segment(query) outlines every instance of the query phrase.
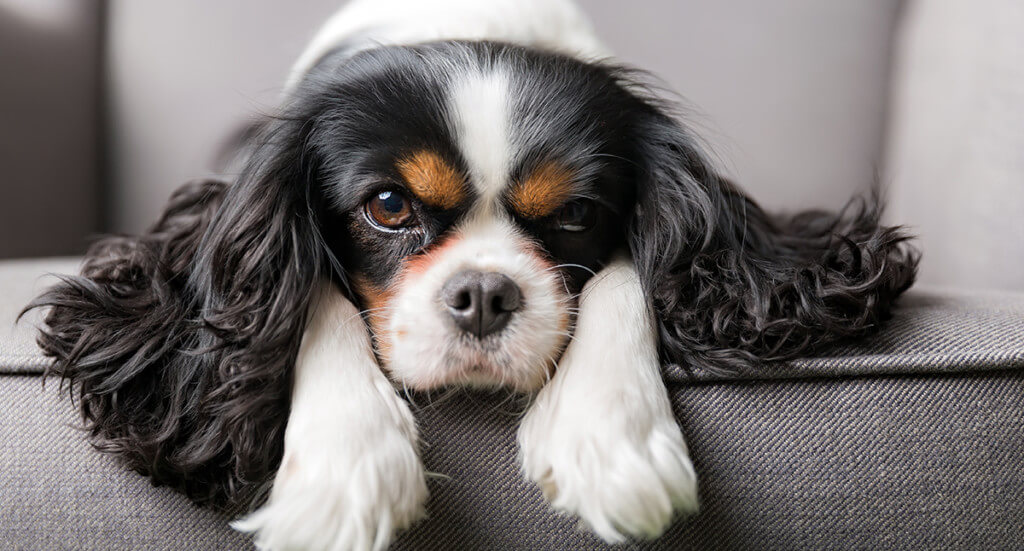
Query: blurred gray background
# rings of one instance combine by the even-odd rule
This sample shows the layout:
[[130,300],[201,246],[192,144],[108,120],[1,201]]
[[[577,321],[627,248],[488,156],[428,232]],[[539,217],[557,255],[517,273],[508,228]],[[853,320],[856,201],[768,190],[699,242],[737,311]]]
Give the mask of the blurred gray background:
[[[705,138],[722,168],[768,208],[841,207],[847,198],[880,180],[890,192],[892,221],[909,224],[922,237],[924,283],[981,288],[1024,289],[1024,85],[1024,2],[1013,0],[857,0],[717,0],[580,0],[606,43],[626,62],[651,71],[682,96],[689,123]],[[155,220],[171,190],[192,178],[211,174],[215,155],[229,133],[259,114],[272,111],[288,68],[322,20],[341,4],[336,0],[0,0],[0,229],[0,258],[78,253],[97,232],[136,232]]]

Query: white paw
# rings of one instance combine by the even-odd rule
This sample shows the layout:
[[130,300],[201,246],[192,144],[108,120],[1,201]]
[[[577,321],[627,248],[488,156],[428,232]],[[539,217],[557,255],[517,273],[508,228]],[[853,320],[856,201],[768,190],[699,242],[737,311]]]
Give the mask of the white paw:
[[[270,499],[263,507],[232,525],[235,529],[255,534],[257,548],[273,550],[341,550],[385,550],[396,532],[423,516],[427,492],[422,465],[415,448],[408,436],[397,430],[386,430],[380,434],[364,434],[365,441],[338,442],[334,445],[313,441],[304,446],[305,453],[298,453],[294,448],[288,451],[277,475]],[[332,455],[330,451],[344,448],[347,443],[347,453]]]
[[598,536],[610,543],[622,542],[629,536],[656,538],[668,528],[676,512],[695,512],[698,507],[697,482],[682,434],[676,422],[661,375],[655,333],[642,288],[631,262],[621,259],[611,263],[588,282],[581,293],[579,314],[573,340],[567,347],[551,380],[540,392],[524,418],[519,431],[520,456],[526,476],[538,484],[554,507],[579,516]]
[[677,512],[692,513],[698,510],[697,480],[683,438],[674,418],[652,413],[646,405],[622,401],[604,402],[597,400],[575,404],[579,410],[558,407],[558,412],[545,412],[533,407],[524,419],[518,434],[525,475],[540,486],[545,496],[555,508],[577,515],[596,535],[610,543],[622,542],[629,536],[648,538],[657,537],[667,529]]

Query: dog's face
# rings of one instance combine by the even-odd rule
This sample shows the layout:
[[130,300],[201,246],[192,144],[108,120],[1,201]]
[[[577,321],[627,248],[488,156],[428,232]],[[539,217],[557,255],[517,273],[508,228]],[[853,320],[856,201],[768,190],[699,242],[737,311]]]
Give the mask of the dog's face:
[[316,90],[303,92],[305,100],[325,106],[311,122],[310,143],[320,160],[318,178],[325,196],[326,238],[345,265],[354,294],[366,313],[382,366],[397,380],[411,388],[430,389],[451,384],[502,385],[525,391],[537,389],[545,382],[572,333],[574,295],[624,241],[624,227],[635,200],[631,174],[628,119],[636,104],[608,71],[570,59],[512,47],[446,43],[412,48],[378,49],[335,64],[327,57],[310,76]]

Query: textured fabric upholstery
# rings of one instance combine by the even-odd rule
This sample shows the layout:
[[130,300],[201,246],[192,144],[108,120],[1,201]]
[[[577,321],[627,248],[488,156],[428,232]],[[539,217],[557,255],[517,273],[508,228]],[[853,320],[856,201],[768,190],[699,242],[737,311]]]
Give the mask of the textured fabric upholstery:
[[[657,543],[628,545],[626,549],[778,549],[782,550],[861,549],[1008,549],[1024,547],[1024,460],[1019,452],[1024,433],[1024,376],[1008,373],[962,377],[908,377],[676,385],[670,390],[701,481],[702,513],[679,523]],[[496,398],[454,397],[440,405],[420,408],[417,414],[424,428],[424,456],[429,469],[452,477],[432,480],[431,521],[416,527],[401,540],[398,549],[429,549],[434,542],[452,542],[451,549],[606,549],[590,535],[576,530],[572,519],[549,512],[537,489],[522,481],[515,462],[515,410]]]
[[15,323],[20,313],[28,303],[50,285],[57,281],[51,274],[69,274],[78,272],[78,259],[61,259],[59,260],[28,260],[0,262],[0,373],[41,373],[47,364],[46,359],[42,357],[34,341],[34,327],[38,324],[40,312],[36,311],[27,313],[20,323]]
[[[1019,449],[1024,437],[1024,378],[1019,372],[950,377],[890,377],[686,385],[673,388],[673,400],[700,474],[703,511],[693,519],[683,520],[658,543],[626,545],[624,549],[1008,549],[1024,547],[1024,462]],[[21,549],[248,549],[248,540],[228,528],[226,519],[194,507],[181,496],[122,469],[114,460],[89,449],[82,434],[69,426],[75,415],[52,383],[44,391],[38,376],[0,376],[0,465],[5,498],[0,501],[0,541]],[[395,549],[600,549],[600,543],[575,527],[573,519],[549,512],[537,489],[521,479],[515,459],[514,431],[518,408],[503,397],[457,394],[416,408],[425,439],[424,459],[430,472],[430,518],[402,536]]]
[[55,380],[43,386],[40,376],[20,375],[0,375],[0,482],[0,549],[54,550],[58,549],[131,550],[155,549],[210,550],[246,548],[249,544],[243,536],[230,530],[225,519],[192,505],[180,495],[166,488],[153,488],[146,478],[128,472],[109,457],[94,450],[87,442],[65,392],[60,392]]
[[[738,379],[760,379],[883,375],[952,373],[1023,368],[1024,364],[1024,293],[968,292],[951,289],[938,289],[921,286],[902,297],[899,307],[881,332],[859,342],[837,347],[821,357],[796,360],[788,363],[761,367],[731,376],[709,373],[692,373],[693,380],[705,381]],[[669,381],[683,383],[691,380],[683,370],[670,365],[665,374]]]
[[[884,333],[861,344],[838,348],[830,357],[805,360],[728,380],[698,373],[690,380],[677,368],[666,371],[672,400],[701,479],[702,513],[679,521],[660,541],[627,543],[622,549],[1004,549],[1024,548],[1024,454],[1024,295],[953,295],[937,292],[912,292]],[[245,549],[252,543],[226,526],[228,519],[190,505],[183,497],[125,470],[112,458],[91,450],[77,424],[75,411],[54,380],[43,387],[38,372],[43,363],[31,353],[3,354],[0,363],[0,480],[0,549]],[[414,407],[424,438],[423,454],[430,476],[429,518],[398,538],[395,549],[605,549],[604,545],[546,506],[537,488],[523,480],[516,463],[515,426],[525,404],[504,394],[452,393],[414,397]],[[73,268],[73,260],[54,263],[0,263],[3,322],[34,293],[39,274]],[[2,350],[32,350],[24,341]],[[3,340],[31,337],[24,329]]]

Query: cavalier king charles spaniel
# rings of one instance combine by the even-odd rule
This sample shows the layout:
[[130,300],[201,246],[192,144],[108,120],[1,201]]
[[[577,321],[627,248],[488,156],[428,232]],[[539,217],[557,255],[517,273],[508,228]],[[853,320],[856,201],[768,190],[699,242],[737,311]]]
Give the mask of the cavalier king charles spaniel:
[[215,181],[193,182],[175,193],[160,220],[142,236],[105,238],[90,249],[79,277],[68,277],[32,304],[50,308],[38,342],[55,359],[53,372],[70,381],[97,446],[121,456],[131,467],[204,503],[236,511],[259,507],[234,525],[270,549],[381,549],[424,513],[428,492],[413,414],[400,391],[461,387],[506,388],[532,397],[518,432],[522,469],[556,508],[575,515],[606,542],[660,535],[676,515],[698,509],[697,481],[662,379],[662,367],[731,371],[788,359],[875,329],[914,277],[918,255],[900,229],[879,225],[880,202],[868,198],[840,212],[771,216],[713,168],[694,136],[644,84],[642,74],[612,63],[577,8],[567,0],[356,0],[329,19],[294,67],[280,110],[247,139],[244,170],[230,185]]

